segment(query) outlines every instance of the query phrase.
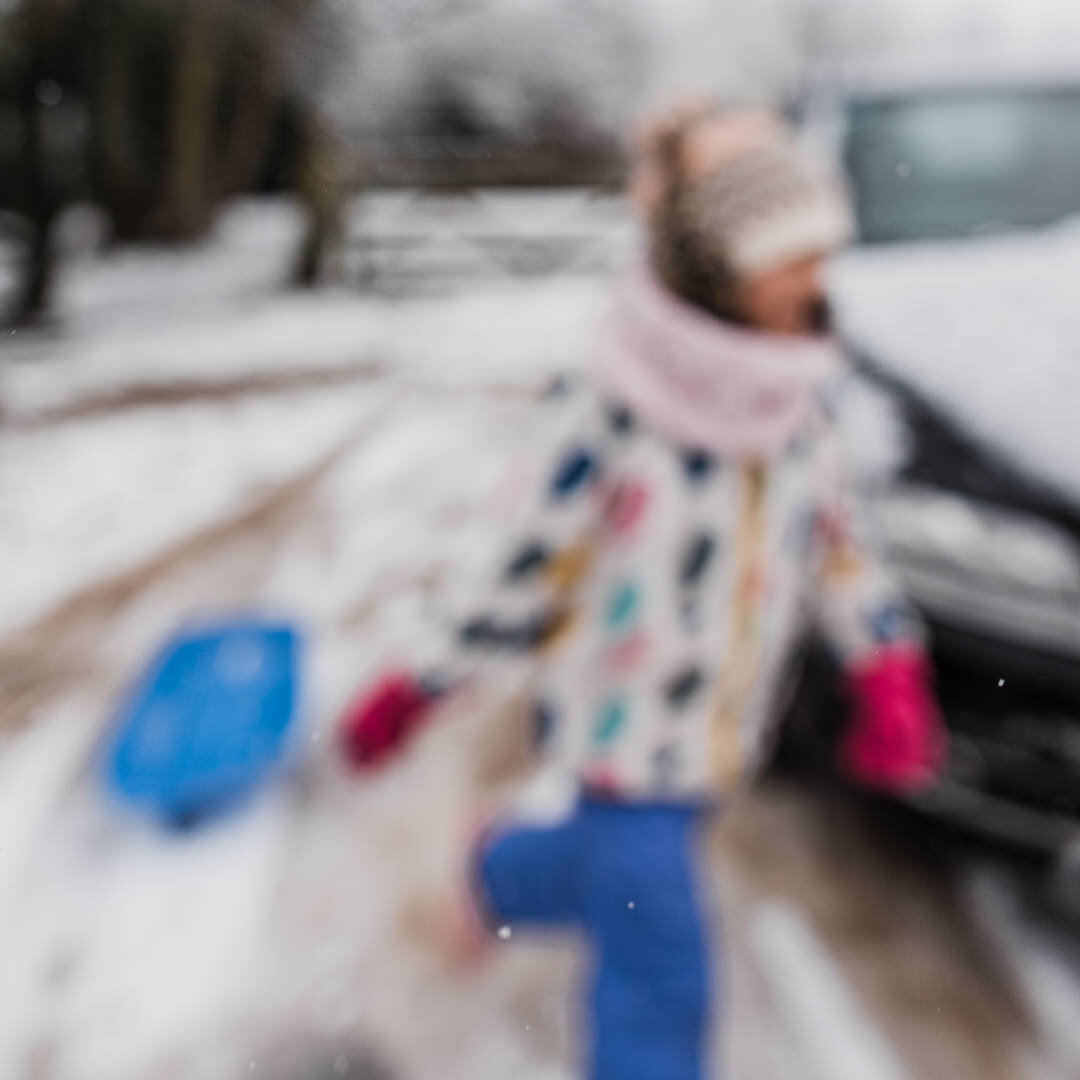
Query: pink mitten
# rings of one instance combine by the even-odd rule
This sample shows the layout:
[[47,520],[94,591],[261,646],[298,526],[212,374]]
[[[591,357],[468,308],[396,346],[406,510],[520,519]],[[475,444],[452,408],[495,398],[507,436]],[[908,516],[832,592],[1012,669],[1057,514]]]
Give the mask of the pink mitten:
[[438,693],[404,671],[386,674],[348,706],[339,724],[338,737],[342,752],[350,763],[358,768],[371,768],[377,766],[394,753],[425,718]]
[[896,646],[882,650],[848,674],[848,683],[854,706],[851,725],[840,747],[841,764],[854,780],[869,787],[896,793],[912,794],[932,784],[943,767],[947,744],[944,723],[932,693],[929,663],[920,649],[910,646]]

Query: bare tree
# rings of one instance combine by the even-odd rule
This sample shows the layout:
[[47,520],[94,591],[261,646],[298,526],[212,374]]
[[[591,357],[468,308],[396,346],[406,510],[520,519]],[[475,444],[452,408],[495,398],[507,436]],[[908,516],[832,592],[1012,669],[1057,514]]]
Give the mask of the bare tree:
[[185,0],[175,11],[174,51],[167,123],[169,135],[166,178],[162,189],[157,229],[161,234],[184,238],[202,235],[210,225],[217,194],[213,180],[216,164],[214,146],[223,75],[227,59],[227,43],[231,2],[227,0]]
[[[13,210],[27,223],[24,267],[16,299],[17,319],[34,319],[44,312],[56,270],[53,230],[62,208],[77,199],[96,201],[105,209],[115,241],[192,239],[205,232],[223,198],[277,184],[293,190],[306,210],[309,226],[292,272],[296,281],[309,284],[322,278],[341,232],[342,204],[349,169],[326,100],[329,68],[347,53],[348,41],[333,31],[333,0],[19,0],[14,11],[0,14],[6,34],[0,48],[0,117],[17,116],[4,130],[19,143],[0,179],[0,206]],[[83,132],[79,146],[58,149],[59,118],[75,109],[85,122],[66,128]]]

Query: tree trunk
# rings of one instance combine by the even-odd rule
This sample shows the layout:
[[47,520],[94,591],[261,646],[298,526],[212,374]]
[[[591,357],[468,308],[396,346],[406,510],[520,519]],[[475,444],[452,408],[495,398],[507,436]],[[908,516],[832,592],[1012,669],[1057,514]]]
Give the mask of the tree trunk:
[[49,12],[24,3],[25,55],[18,92],[18,104],[24,134],[23,149],[25,184],[25,209],[32,228],[32,238],[25,256],[13,314],[16,322],[25,323],[39,320],[49,308],[56,263],[53,241],[53,226],[59,211],[51,179],[43,136],[41,108],[38,98],[38,87],[47,76],[45,35]]
[[13,321],[19,325],[29,325],[40,322],[48,315],[52,302],[58,263],[53,238],[54,214],[35,215],[33,223],[33,236],[27,252],[13,312]]
[[[237,8],[224,89],[230,106],[228,131],[218,134],[221,140],[220,163],[217,175],[217,190],[220,197],[256,189],[264,174],[281,117],[282,103],[287,97],[285,73],[281,50],[296,46],[291,39],[290,26],[282,23],[271,9],[255,13]],[[271,8],[270,0],[259,1]]]
[[216,116],[228,25],[228,0],[183,0],[179,8],[170,115],[168,119],[170,138],[167,173],[163,191],[159,225],[164,234],[180,239],[194,238],[210,227],[215,201],[215,140]]
[[293,270],[293,283],[302,286],[314,286],[332,274],[332,265],[344,242],[344,209],[345,171],[344,152],[339,140],[310,117],[305,117],[302,121],[294,180],[295,190],[308,216],[308,230]]
[[138,29],[135,24],[136,14],[127,0],[113,0],[103,11],[102,19],[97,28],[97,50],[91,74],[93,85],[90,89],[93,113],[91,136],[94,141],[93,182],[98,189],[96,194],[108,212],[115,240],[134,240],[144,235],[154,190],[154,184],[141,147],[135,118],[139,103],[137,59],[139,51]]

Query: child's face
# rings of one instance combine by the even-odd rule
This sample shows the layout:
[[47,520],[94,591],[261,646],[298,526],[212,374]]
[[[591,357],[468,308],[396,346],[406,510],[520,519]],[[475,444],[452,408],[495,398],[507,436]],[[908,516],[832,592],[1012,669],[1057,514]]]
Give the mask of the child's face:
[[[828,329],[828,303],[822,285],[823,255],[811,255],[774,268],[747,276],[736,287],[736,305],[747,324],[762,331],[790,335],[811,335],[823,333]],[[739,138],[752,139],[758,136],[763,126],[774,122],[767,115],[750,112],[742,123],[744,128],[733,131],[730,126],[706,122],[693,130],[685,145],[684,166],[687,176],[694,178],[705,175],[732,150],[733,141]]]
[[759,330],[776,334],[804,336],[828,332],[828,305],[822,284],[824,258],[818,254],[744,277],[736,286],[736,304],[746,323]]
[[[747,275],[734,285],[734,296],[730,295],[731,282],[727,281],[721,286],[730,293],[716,299],[714,311],[731,311],[733,306],[740,320],[754,329],[777,334],[797,336],[817,335],[828,331],[828,303],[822,285],[823,255],[811,255],[767,270]],[[748,110],[736,125],[728,120],[706,120],[693,126],[684,138],[678,170],[679,181],[692,184],[707,176],[717,165],[745,146],[759,141],[777,123],[770,113]],[[651,220],[661,203],[665,186],[663,176],[653,167],[645,167],[635,177],[634,190],[635,200],[646,221]]]

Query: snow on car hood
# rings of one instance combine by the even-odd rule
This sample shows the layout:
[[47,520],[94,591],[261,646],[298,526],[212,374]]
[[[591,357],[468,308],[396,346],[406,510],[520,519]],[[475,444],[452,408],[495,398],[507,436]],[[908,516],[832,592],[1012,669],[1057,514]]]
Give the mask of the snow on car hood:
[[1022,470],[1080,503],[1080,220],[1075,219],[1050,230],[1005,238],[929,243],[851,251],[835,260],[830,283],[841,333],[856,348],[890,373],[910,384],[978,441],[995,449]]

